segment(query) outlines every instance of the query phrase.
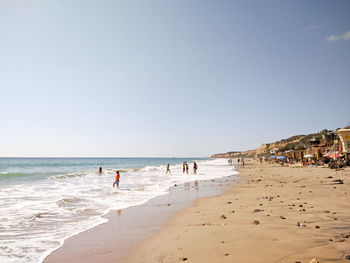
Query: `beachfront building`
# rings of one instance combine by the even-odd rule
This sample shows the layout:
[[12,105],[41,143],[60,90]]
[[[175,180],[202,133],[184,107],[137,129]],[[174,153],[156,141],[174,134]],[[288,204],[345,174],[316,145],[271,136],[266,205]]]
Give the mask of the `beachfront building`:
[[350,153],[350,128],[349,128],[338,129],[337,133],[341,142],[341,147],[340,147],[343,153],[345,153],[345,155],[347,158]]

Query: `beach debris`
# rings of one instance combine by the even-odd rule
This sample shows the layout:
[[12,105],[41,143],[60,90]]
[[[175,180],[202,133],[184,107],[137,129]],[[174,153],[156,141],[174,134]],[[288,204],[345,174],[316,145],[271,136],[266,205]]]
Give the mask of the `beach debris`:
[[315,228],[318,229],[321,227],[317,225],[316,224]]
[[333,182],[340,184],[344,184],[344,181],[341,179],[335,179],[337,180],[333,180]]
[[340,236],[344,238],[350,238],[350,232],[346,232],[348,233],[342,233]]
[[296,224],[300,227],[306,227],[306,224],[301,223],[303,222],[299,222]]
[[313,259],[308,263],[319,263],[319,260],[318,262],[315,258]]
[[286,218],[287,217],[281,216],[280,217],[280,218],[285,220]]
[[253,224],[258,225],[261,223],[257,220],[255,220],[254,219]]
[[253,212],[255,213],[263,211],[260,209],[255,209]]
[[227,219],[227,218],[224,214],[223,216],[222,214],[221,219]]

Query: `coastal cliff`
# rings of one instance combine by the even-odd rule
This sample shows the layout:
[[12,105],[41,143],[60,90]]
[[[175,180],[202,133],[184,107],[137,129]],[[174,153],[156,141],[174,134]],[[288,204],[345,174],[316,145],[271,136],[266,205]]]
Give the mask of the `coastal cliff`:
[[272,152],[283,151],[294,150],[298,150],[306,148],[310,144],[310,140],[314,139],[316,140],[321,138],[325,134],[329,132],[326,130],[320,131],[322,132],[312,134],[304,135],[299,135],[293,136],[287,139],[283,139],[279,141],[272,143],[267,143],[263,144],[258,148],[253,150],[243,151],[239,152],[239,151],[215,154],[210,157],[212,158],[237,158],[242,157],[247,158],[251,158],[263,155],[266,155]]

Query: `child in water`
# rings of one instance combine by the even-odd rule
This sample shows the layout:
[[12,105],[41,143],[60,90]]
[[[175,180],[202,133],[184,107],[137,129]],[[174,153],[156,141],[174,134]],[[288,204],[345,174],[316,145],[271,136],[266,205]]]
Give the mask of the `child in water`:
[[119,171],[116,171],[116,176],[114,184],[113,182],[113,186],[114,188],[116,184],[119,189],[119,182],[120,176]]

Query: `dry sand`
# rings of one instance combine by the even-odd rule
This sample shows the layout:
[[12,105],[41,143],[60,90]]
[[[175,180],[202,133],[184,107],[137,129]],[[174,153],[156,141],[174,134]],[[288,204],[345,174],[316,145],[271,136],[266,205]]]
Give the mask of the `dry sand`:
[[196,202],[195,206],[186,208],[178,213],[154,236],[144,242],[127,258],[126,262],[212,262],[255,262],[296,262],[309,263],[314,257],[320,262],[350,262],[346,257],[350,255],[350,168],[337,171],[319,167],[311,168],[274,166],[265,164],[253,163],[239,171],[244,183],[232,188],[227,194],[219,196],[202,199]]

